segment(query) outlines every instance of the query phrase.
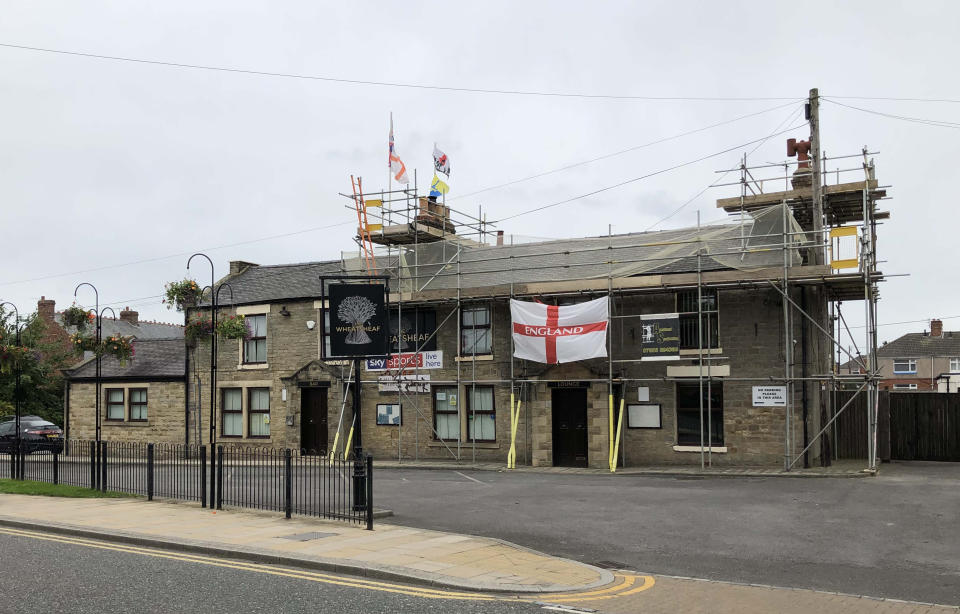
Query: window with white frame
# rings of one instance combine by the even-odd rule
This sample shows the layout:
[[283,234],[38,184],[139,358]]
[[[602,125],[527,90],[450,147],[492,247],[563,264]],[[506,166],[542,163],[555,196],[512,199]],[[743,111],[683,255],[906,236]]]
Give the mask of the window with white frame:
[[908,384],[893,384],[893,390],[917,390],[919,386],[915,383]]
[[951,357],[950,360],[950,365],[949,369],[951,373],[955,373],[960,372],[960,357]]
[[249,422],[249,437],[258,437],[265,438],[270,436],[270,401],[268,388],[252,388],[247,390],[249,391],[249,404],[248,408]]
[[242,437],[243,434],[242,429],[243,420],[242,407],[242,388],[226,388],[222,390],[222,437]]
[[494,386],[469,386],[468,391],[467,418],[469,427],[467,436],[471,441],[488,442],[496,441],[496,419],[494,399]]
[[460,439],[460,422],[458,410],[458,388],[454,386],[434,386],[433,391],[435,437],[440,440],[456,441]]
[[917,363],[916,359],[908,358],[896,358],[894,360],[893,367],[894,373],[903,374],[913,374],[917,372]]
[[258,315],[249,315],[245,316],[245,320],[251,335],[244,341],[243,362],[247,364],[267,363],[267,329],[266,314],[260,314]]
[[460,355],[465,356],[477,354],[484,355],[492,352],[491,337],[491,318],[490,307],[485,305],[471,306],[461,308],[461,332]]
[[147,401],[148,399],[148,392],[146,388],[135,388],[129,390],[130,417],[130,421],[147,421],[148,417]]
[[125,419],[124,389],[106,389],[106,419],[121,421]]

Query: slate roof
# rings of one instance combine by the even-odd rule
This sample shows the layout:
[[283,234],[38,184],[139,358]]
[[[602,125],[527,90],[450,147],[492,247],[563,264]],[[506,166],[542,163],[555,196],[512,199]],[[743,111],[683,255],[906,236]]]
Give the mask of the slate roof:
[[924,333],[908,333],[880,347],[877,352],[878,357],[889,358],[945,357],[960,357],[960,332],[944,331],[942,337],[934,337]]
[[[121,366],[118,360],[111,356],[103,356],[101,363],[101,376],[103,380],[120,378],[135,379],[183,378],[185,374],[185,365],[186,347],[183,338],[173,339],[138,339],[134,341],[134,357],[125,366]],[[96,361],[92,359],[69,371],[68,380],[92,379],[95,377]]]
[[[477,288],[518,283],[606,278],[610,273],[617,277],[671,273],[695,272],[698,267],[697,249],[704,249],[699,264],[700,270],[749,269],[783,265],[783,252],[779,249],[767,249],[770,222],[765,220],[761,226],[759,222],[716,224],[693,228],[493,246],[451,241],[423,244],[394,250],[391,259],[376,257],[380,273],[396,278],[398,262],[409,267],[399,279],[409,285],[409,272],[415,262],[419,264],[418,289],[449,289],[457,287],[459,277],[462,288]],[[223,305],[264,303],[321,296],[319,275],[363,274],[363,261],[357,257],[337,260],[266,266],[252,266],[226,280],[234,293],[225,287],[220,293],[219,303]],[[793,250],[791,263],[800,264],[799,254]],[[754,227],[758,227],[758,236],[750,235]],[[776,220],[783,219],[778,209]]]
[[[105,339],[109,335],[133,336],[139,340],[183,338],[183,325],[156,322],[142,321],[135,325],[121,319],[103,318],[101,322],[102,330],[102,335]],[[56,313],[54,317],[56,323],[63,327],[69,333],[75,333],[77,329],[73,326],[63,326],[61,313]],[[90,327],[87,332],[91,332]]]

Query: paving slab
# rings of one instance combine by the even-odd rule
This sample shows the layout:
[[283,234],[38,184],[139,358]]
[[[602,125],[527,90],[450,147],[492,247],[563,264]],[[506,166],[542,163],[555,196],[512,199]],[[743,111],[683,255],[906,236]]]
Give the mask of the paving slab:
[[[390,524],[375,525],[373,532],[345,523],[298,516],[288,520],[278,515],[232,510],[213,511],[193,504],[150,502],[140,499],[77,499],[0,494],[0,525],[63,533],[148,546],[193,551],[271,563],[305,567],[441,587],[517,594],[583,591],[611,584],[615,579],[610,571],[589,565],[540,553],[502,540],[416,529]],[[309,533],[324,535],[315,539],[293,540]]]

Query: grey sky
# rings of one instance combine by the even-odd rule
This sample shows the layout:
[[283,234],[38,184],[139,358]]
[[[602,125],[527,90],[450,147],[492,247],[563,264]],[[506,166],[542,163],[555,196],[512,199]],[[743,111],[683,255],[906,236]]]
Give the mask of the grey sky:
[[[203,250],[214,258],[219,277],[233,258],[267,264],[332,258],[351,247],[352,224],[219,250],[214,247],[351,221],[339,191],[349,191],[349,174],[362,175],[370,189],[385,185],[388,115],[394,111],[398,152],[427,188],[433,141],[449,154],[453,169],[449,198],[783,104],[786,100],[710,101],[630,101],[444,92],[243,75],[108,61],[0,48],[0,196],[3,236],[0,295],[29,313],[42,294],[67,307],[77,282],[92,281],[101,291],[101,304],[132,305],[145,318],[180,320],[158,303],[164,283],[185,276],[186,255],[85,273],[67,273]],[[960,99],[955,67],[960,6],[953,2],[759,3],[509,2],[455,3],[182,2],[0,1],[0,42],[166,61],[356,79],[478,88],[683,97],[796,97],[797,104],[648,148],[450,203],[473,210],[481,204],[491,220],[567,198],[766,136],[796,113],[811,86],[824,95]],[[864,144],[875,150],[880,182],[889,185],[891,219],[880,228],[881,269],[900,275],[881,286],[880,323],[960,315],[955,269],[957,220],[952,184],[960,131],[870,115],[824,102],[821,134],[828,155],[857,153]],[[718,178],[714,169],[734,167],[744,149],[504,224],[506,233],[545,237],[585,236],[647,229]],[[960,122],[959,103],[843,100],[851,105],[902,115]],[[677,227],[723,219],[714,199],[739,193],[735,187],[710,189],[660,227]],[[787,135],[773,137],[749,159],[754,162],[783,160]],[[881,340],[925,327],[919,323],[880,327]],[[851,326],[862,320],[861,304],[847,309]],[[944,324],[960,330],[960,316]],[[204,265],[196,278],[210,279]]]

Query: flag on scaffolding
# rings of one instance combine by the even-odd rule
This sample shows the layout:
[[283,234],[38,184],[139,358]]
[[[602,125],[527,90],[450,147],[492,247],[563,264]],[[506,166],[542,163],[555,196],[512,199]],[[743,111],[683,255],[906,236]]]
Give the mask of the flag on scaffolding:
[[435,170],[446,175],[449,179],[451,169],[448,157],[445,153],[438,149],[436,143],[434,145],[433,155]]
[[390,118],[389,147],[389,152],[388,165],[395,180],[401,183],[409,184],[409,179],[407,175],[405,165],[399,157],[396,151],[395,145],[392,112]]
[[435,174],[431,184],[430,197],[439,197],[446,194],[449,190],[449,186],[439,178],[437,174]]
[[564,363],[593,358],[607,357],[606,341],[609,318],[609,305],[607,297],[569,306],[556,306],[510,299],[515,357],[548,364]]

